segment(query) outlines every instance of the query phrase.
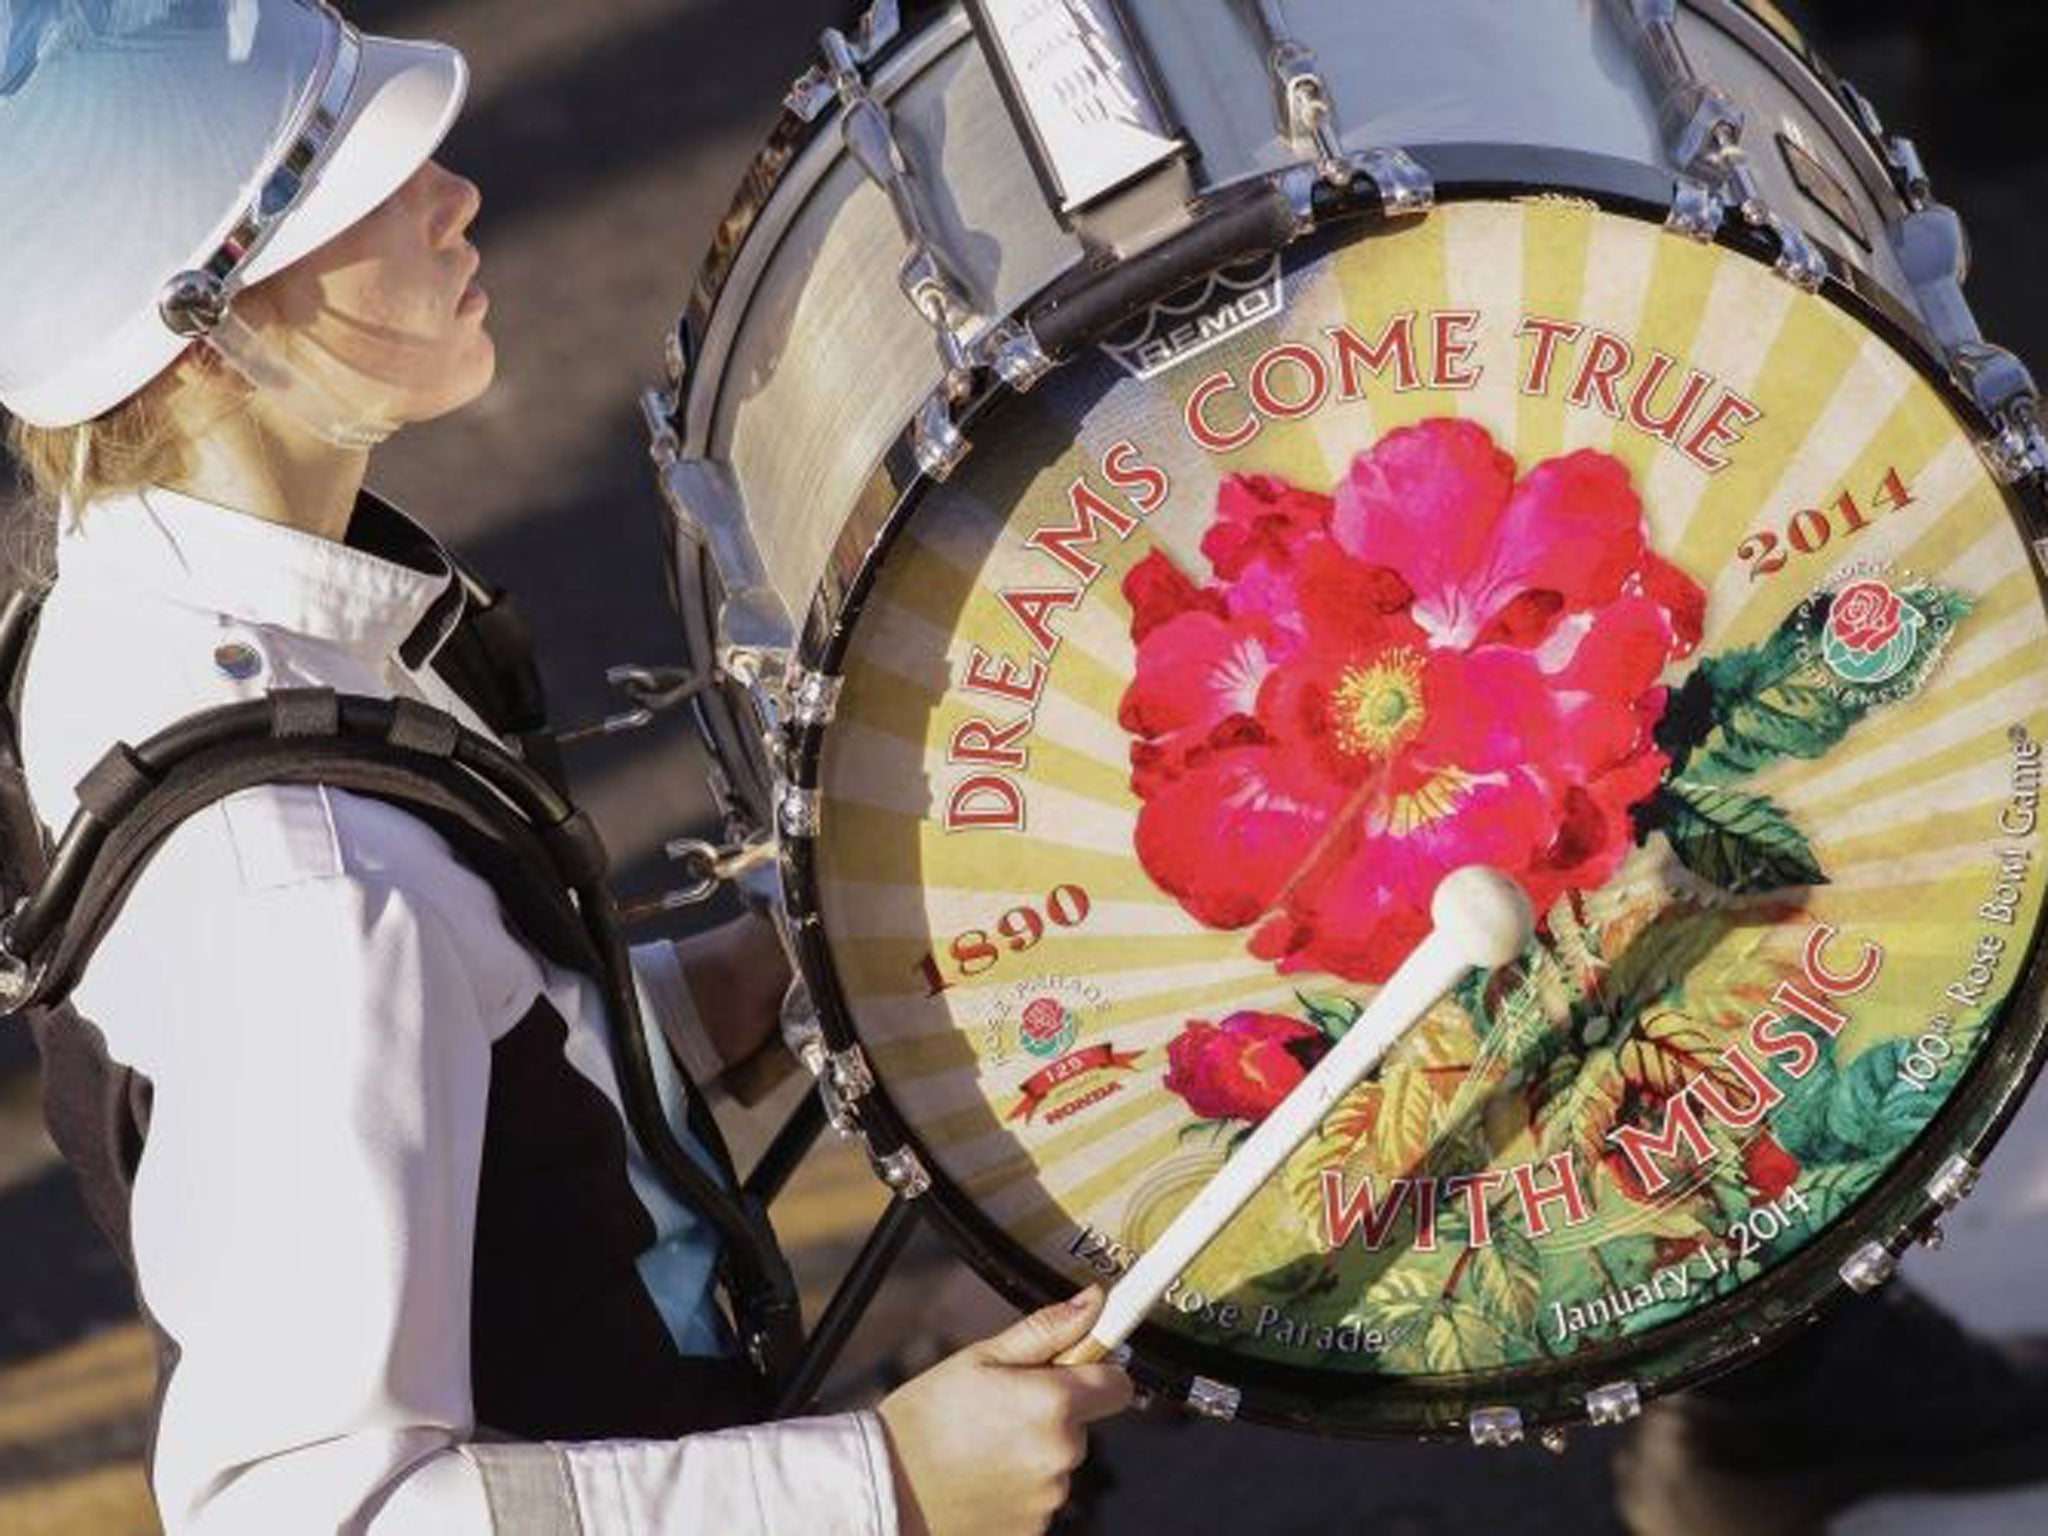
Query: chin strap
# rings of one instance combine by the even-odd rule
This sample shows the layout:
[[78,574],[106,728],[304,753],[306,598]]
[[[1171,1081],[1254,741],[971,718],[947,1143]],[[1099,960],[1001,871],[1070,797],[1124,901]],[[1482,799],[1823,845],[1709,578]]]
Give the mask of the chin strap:
[[187,333],[249,383],[272,409],[327,443],[347,449],[367,450],[387,439],[397,428],[398,423],[367,417],[304,367],[297,366],[261,333],[234,312],[226,299],[209,290],[217,286],[202,273],[185,273],[165,300],[165,311],[187,316]]

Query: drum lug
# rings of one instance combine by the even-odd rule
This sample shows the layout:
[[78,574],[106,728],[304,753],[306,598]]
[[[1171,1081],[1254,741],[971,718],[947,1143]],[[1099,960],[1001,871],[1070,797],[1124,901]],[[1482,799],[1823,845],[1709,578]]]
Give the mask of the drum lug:
[[931,1175],[914,1150],[906,1146],[885,1154],[877,1154],[870,1150],[870,1158],[876,1172],[895,1194],[904,1199],[915,1199],[928,1192],[932,1184]]
[[800,730],[829,725],[835,714],[844,684],[844,678],[799,667],[792,671],[788,688],[793,722]]
[[1360,152],[1349,159],[1350,168],[1373,182],[1379,194],[1383,212],[1391,216],[1427,213],[1435,206],[1436,194],[1433,178],[1404,150],[1394,146],[1383,146]]
[[952,401],[944,388],[931,394],[919,410],[912,429],[912,452],[919,471],[936,482],[944,482],[965,458],[971,446],[953,418]]
[[1841,1266],[1840,1277],[1853,1292],[1867,1294],[1876,1290],[1889,1281],[1897,1273],[1898,1263],[1896,1257],[1885,1244],[1873,1240],[1858,1248]]
[[[847,69],[867,64],[900,34],[900,8],[897,0],[874,0],[863,16],[851,40],[835,30],[832,34],[844,47],[844,57]],[[803,122],[813,122],[838,98],[840,91],[835,59],[829,53],[827,62],[813,66],[793,84],[785,98],[785,106]]]
[[1965,1155],[1957,1154],[1947,1160],[1928,1183],[1925,1190],[1938,1218],[1930,1223],[1920,1240],[1930,1250],[1942,1248],[1945,1238],[1939,1217],[1952,1210],[1972,1193],[1978,1182],[1980,1171],[1975,1163]]
[[1909,206],[1917,212],[1933,204],[1931,180],[1915,144],[1911,139],[1900,135],[1888,135],[1882,141],[1883,152],[1898,189]]
[[[1269,73],[1274,87],[1280,124],[1295,147],[1312,154],[1316,179],[1345,193],[1361,175],[1374,183],[1384,213],[1391,216],[1424,213],[1435,205],[1434,182],[1416,161],[1401,148],[1388,146],[1351,154],[1345,151],[1329,88],[1313,51],[1294,34],[1281,0],[1255,0],[1255,18],[1267,44]],[[1288,184],[1285,188],[1296,205],[1298,222],[1305,230],[1312,222],[1305,190]]]
[[1951,1211],[1974,1191],[1980,1176],[1980,1171],[1976,1164],[1965,1155],[1957,1154],[1944,1163],[1926,1186],[1927,1196],[1940,1212]]
[[817,1080],[817,1089],[830,1125],[843,1139],[861,1136],[858,1105],[874,1088],[874,1076],[857,1044],[836,1052],[831,1051],[814,1003],[806,986],[800,977],[792,982],[782,1004],[781,1029],[786,1044]]
[[1019,394],[1027,392],[1053,369],[1055,363],[1044,350],[1027,324],[1017,321],[998,325],[985,334],[978,345],[980,355],[1006,385]]
[[1720,225],[1688,183],[1704,183],[1724,206],[1735,207],[1750,227],[1770,231],[1778,248],[1774,268],[1780,276],[1806,292],[1818,291],[1828,272],[1821,250],[1794,224],[1768,206],[1742,144],[1747,118],[1726,92],[1698,73],[1684,47],[1677,28],[1678,0],[1613,0],[1634,32],[1644,66],[1663,102],[1662,116],[1666,145],[1680,176],[1670,224],[1697,238],[1710,238]]
[[876,1085],[873,1073],[860,1047],[856,1045],[828,1054],[825,1064],[825,1073],[841,1103],[851,1105],[866,1097]]
[[1768,226],[1779,242],[1780,253],[1774,267],[1780,276],[1803,291],[1813,293],[1820,290],[1828,274],[1827,263],[1821,251],[1797,225],[1775,214],[1768,216]]
[[[717,654],[718,675],[742,688],[760,728],[760,744],[764,755],[772,764],[783,762],[782,730],[789,713],[789,680],[795,668],[790,650],[783,645],[723,643]],[[722,629],[758,632],[769,626],[749,622],[747,610],[728,602],[721,616]]]
[[[829,1049],[825,1039],[822,1021],[808,987],[802,976],[794,976],[786,990],[779,1009],[779,1028],[786,1048],[814,1078],[822,1079],[829,1068]],[[833,1107],[827,1098],[828,1111]]]
[[1838,83],[1841,97],[1885,162],[1896,190],[1911,210],[1918,211],[1929,206],[1933,200],[1930,179],[1915,143],[1907,137],[1888,133],[1876,107],[1852,84],[1845,80]]
[[1569,1433],[1565,1428],[1554,1426],[1542,1430],[1539,1435],[1539,1442],[1544,1450],[1553,1455],[1563,1456],[1569,1450]]
[[651,387],[643,391],[640,400],[642,415],[649,432],[649,453],[658,470],[668,471],[682,456],[680,439],[675,429],[674,420],[680,399],[675,392]]
[[1689,176],[1681,175],[1675,179],[1673,200],[1665,227],[1688,238],[1704,243],[1711,242],[1719,232],[1726,215],[1726,206],[1718,194],[1706,184]]
[[694,368],[696,344],[691,322],[685,313],[663,337],[663,354],[665,374],[674,398],[670,414],[680,403],[682,393]]
[[783,836],[790,838],[811,838],[816,836],[820,825],[820,798],[818,790],[785,784],[776,797],[777,826]]
[[1512,1407],[1488,1407],[1474,1410],[1469,1417],[1468,1430],[1472,1443],[1476,1446],[1490,1448],[1505,1448],[1522,1442],[1525,1437],[1524,1419],[1520,1410]]
[[1995,434],[1984,446],[1986,458],[2002,483],[2015,484],[2048,478],[2048,444],[2039,415],[2039,397],[2030,371],[2013,353],[1984,341],[1963,341],[1951,350],[1950,363],[1955,375],[1990,420]]
[[1349,178],[1327,86],[1313,51],[1288,33],[1277,0],[1267,0],[1260,8],[1274,39],[1268,59],[1277,94],[1279,115],[1296,147],[1314,150],[1319,176],[1333,185],[1347,185]]
[[2036,401],[2030,398],[2013,402],[1993,416],[1999,432],[1986,446],[1987,457],[1995,473],[2006,483],[2039,482],[2048,477],[2048,435],[2044,435]]
[[789,648],[794,642],[794,628],[780,597],[772,590],[748,521],[745,504],[729,467],[714,460],[681,456],[665,466],[658,477],[663,496],[683,530],[705,546],[727,595],[716,625],[721,641],[729,645]]
[[718,658],[719,672],[726,678],[747,688],[767,688],[781,690],[795,668],[788,649],[780,646],[729,642],[721,647]]
[[1190,1410],[1200,1415],[1220,1421],[1228,1422],[1237,1416],[1242,1403],[1242,1393],[1239,1388],[1207,1377],[1195,1376],[1189,1384],[1186,1401]]
[[1640,1416],[1642,1409],[1640,1389],[1634,1383],[1625,1381],[1605,1385],[1588,1393],[1585,1400],[1588,1419],[1591,1424],[1609,1426],[1628,1422]]
[[[849,155],[887,196],[908,249],[898,276],[899,288],[933,332],[944,371],[939,395],[946,399],[946,433],[920,415],[920,427],[932,444],[930,462],[949,469],[965,451],[964,441],[952,427],[949,407],[972,394],[974,359],[961,334],[974,319],[974,310],[951,264],[946,261],[919,204],[915,175],[898,139],[890,111],[868,91],[859,69],[869,56],[837,30],[828,28],[820,37],[832,86],[842,109],[841,135]],[[919,443],[920,466],[927,464],[924,442]],[[926,468],[935,479],[944,479],[944,472]]]
[[1840,97],[1873,145],[1883,146],[1887,136],[1883,122],[1873,103],[1852,82],[1841,78],[1837,83]]
[[2048,439],[2040,421],[2038,388],[2028,368],[2010,351],[1986,341],[1962,293],[1969,257],[1967,235],[1955,210],[1931,201],[1904,219],[1895,230],[1895,250],[1916,297],[1921,316],[1957,384],[1970,396],[1991,424],[1993,436],[1982,445],[1984,457],[1998,478],[2006,484],[2048,481]]

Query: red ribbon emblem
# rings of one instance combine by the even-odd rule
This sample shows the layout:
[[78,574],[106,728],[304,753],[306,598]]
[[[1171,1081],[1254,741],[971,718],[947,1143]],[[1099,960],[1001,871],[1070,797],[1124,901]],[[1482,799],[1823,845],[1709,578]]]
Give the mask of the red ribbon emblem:
[[1139,1050],[1120,1052],[1107,1043],[1068,1053],[1035,1074],[1022,1085],[1022,1098],[1009,1114],[1009,1119],[1030,1121],[1053,1090],[1063,1084],[1093,1071],[1106,1070],[1133,1070],[1143,1051]]

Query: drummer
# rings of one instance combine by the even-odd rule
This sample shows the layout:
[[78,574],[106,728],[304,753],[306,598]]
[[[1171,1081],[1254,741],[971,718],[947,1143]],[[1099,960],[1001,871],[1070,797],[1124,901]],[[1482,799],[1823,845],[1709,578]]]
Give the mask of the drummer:
[[[423,823],[381,801],[306,784],[244,790],[174,832],[146,871],[74,997],[83,1018],[50,1082],[53,1127],[130,1261],[164,1360],[150,1476],[170,1536],[324,1531],[618,1535],[663,1532],[999,1535],[1043,1530],[1085,1448],[1085,1425],[1125,1407],[1131,1388],[1119,1369],[1048,1364],[1087,1333],[1101,1302],[1092,1290],[960,1352],[864,1412],[752,1426],[715,1289],[716,1243],[707,1224],[663,1192],[623,1129],[596,985],[551,963],[505,924],[493,890]],[[207,0],[175,7],[18,0],[0,8],[1,405],[53,546],[55,576],[27,672],[20,722],[34,811],[52,828],[68,821],[79,777],[113,740],[138,741],[187,713],[290,685],[418,699],[479,724],[436,666],[466,604],[446,555],[423,526],[363,490],[371,449],[400,429],[461,409],[491,383],[495,360],[470,227],[479,190],[430,159],[464,97],[465,62],[447,46],[357,37],[315,0]],[[766,926],[744,922],[692,943],[635,950],[643,1003],[703,1077],[770,1047],[783,960]],[[192,270],[181,304],[162,302],[173,277]]]

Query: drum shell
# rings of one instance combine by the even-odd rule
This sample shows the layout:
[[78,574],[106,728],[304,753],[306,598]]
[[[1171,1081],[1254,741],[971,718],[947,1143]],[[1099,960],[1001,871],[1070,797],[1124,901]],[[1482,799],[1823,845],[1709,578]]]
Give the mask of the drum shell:
[[[744,522],[782,607],[799,629],[811,613],[827,620],[855,573],[834,567],[833,550],[861,494],[943,372],[929,326],[897,288],[906,243],[888,198],[843,149],[829,109],[811,130],[785,123],[774,178],[726,221],[749,226],[737,252],[700,291],[690,319],[698,357],[680,411],[685,451],[729,467],[737,499],[709,514]],[[1532,162],[1543,152],[1595,157],[1665,174],[1671,170],[1648,77],[1610,7],[1581,0],[1377,0],[1366,26],[1350,0],[1295,0],[1287,12],[1327,76],[1347,148],[1491,146],[1503,181],[1540,179]],[[1088,258],[1083,240],[1052,212],[963,10],[946,7],[880,61],[868,88],[887,105],[935,242],[960,281],[981,326],[1017,312]],[[1681,12],[1681,33],[1694,62],[1748,114],[1752,164],[1767,198],[1910,316],[1918,302],[1884,232],[1905,213],[1876,149],[1820,74],[1777,32],[1731,0],[1701,0]],[[1128,10],[1158,64],[1169,106],[1193,147],[1196,187],[1207,195],[1298,162],[1302,152],[1281,134],[1266,65],[1245,11],[1231,4],[1190,10],[1166,0],[1131,0]],[[1775,139],[1790,136],[1824,167],[1872,240],[1867,249],[1797,185]]]

